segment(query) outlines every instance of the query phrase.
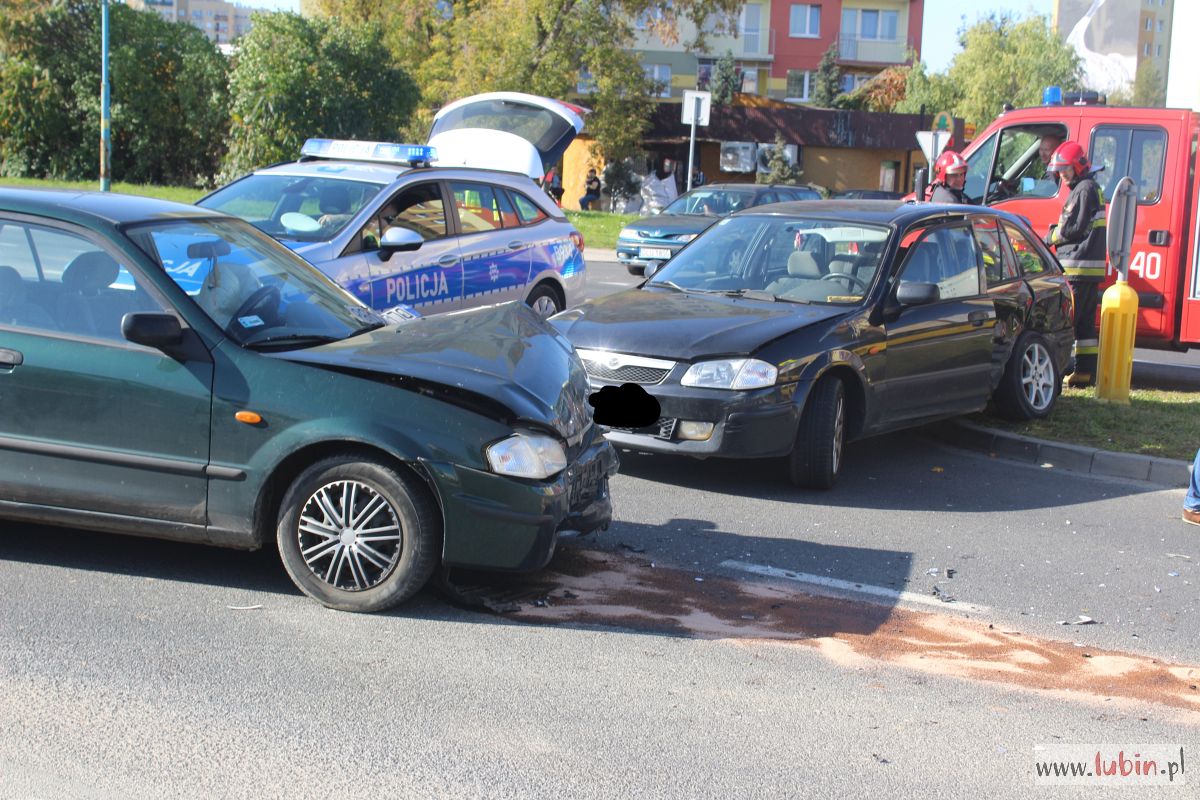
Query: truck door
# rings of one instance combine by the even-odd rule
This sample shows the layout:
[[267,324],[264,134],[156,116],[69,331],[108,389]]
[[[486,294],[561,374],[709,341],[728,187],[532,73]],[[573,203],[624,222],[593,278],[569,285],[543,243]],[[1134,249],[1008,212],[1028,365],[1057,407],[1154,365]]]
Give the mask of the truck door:
[[1184,254],[1183,263],[1184,278],[1181,282],[1183,293],[1179,338],[1179,342],[1193,345],[1200,344],[1200,154],[1197,150],[1197,136],[1194,126],[1188,137],[1191,144],[1191,155],[1187,160],[1191,170],[1187,173],[1189,189],[1186,193],[1187,202],[1180,202],[1185,208],[1184,227],[1180,229],[1181,247]]

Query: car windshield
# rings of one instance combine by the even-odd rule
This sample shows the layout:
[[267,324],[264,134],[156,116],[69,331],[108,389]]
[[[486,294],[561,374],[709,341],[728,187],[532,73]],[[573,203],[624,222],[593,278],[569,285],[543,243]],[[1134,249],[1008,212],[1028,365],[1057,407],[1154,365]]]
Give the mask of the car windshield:
[[892,229],[858,222],[771,215],[745,215],[723,219],[665,265],[647,285],[781,301],[829,304],[859,304],[879,274],[885,246]]
[[274,238],[303,242],[327,241],[337,236],[363,207],[379,194],[384,184],[323,176],[300,176],[269,173],[255,173],[235,182],[200,201],[201,206],[240,217]]
[[291,251],[239,220],[228,219],[156,221],[129,227],[128,236],[158,263],[171,278],[237,343],[248,346],[300,347],[343,339],[362,331],[386,324],[386,319],[365,306]]
[[663,213],[668,214],[724,216],[753,205],[754,192],[720,189],[701,189],[685,193],[666,207]]

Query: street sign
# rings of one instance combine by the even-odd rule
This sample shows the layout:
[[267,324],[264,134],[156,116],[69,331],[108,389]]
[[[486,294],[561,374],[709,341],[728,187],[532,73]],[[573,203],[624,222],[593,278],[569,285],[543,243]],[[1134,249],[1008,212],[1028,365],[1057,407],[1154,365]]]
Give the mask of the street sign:
[[682,106],[682,123],[690,125],[695,119],[695,125],[708,126],[711,104],[711,91],[685,90]]
[[953,117],[948,111],[942,111],[935,116],[933,121],[932,130],[937,131],[952,131],[953,127]]
[[916,135],[919,145],[927,160],[932,165],[950,141],[952,135],[950,131],[934,130],[936,131],[918,131]]

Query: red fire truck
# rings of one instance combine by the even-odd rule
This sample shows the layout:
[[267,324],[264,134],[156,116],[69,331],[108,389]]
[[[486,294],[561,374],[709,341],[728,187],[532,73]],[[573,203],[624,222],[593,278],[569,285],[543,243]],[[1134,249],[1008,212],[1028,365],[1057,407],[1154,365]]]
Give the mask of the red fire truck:
[[[1197,147],[1200,114],[1189,110],[1137,108],[1068,104],[1007,111],[986,128],[963,150],[969,166],[965,191],[973,203],[991,205],[1026,217],[1041,236],[1057,221],[1069,190],[1045,172],[1042,149],[1069,138],[1082,144],[1095,170],[1102,168],[1096,178],[1108,198],[1122,176],[1131,175],[1137,188],[1137,223],[1131,253],[1129,282],[1139,295],[1137,343],[1140,347],[1181,350],[1200,345],[1200,178]],[[1115,280],[1111,270],[1105,285]]]

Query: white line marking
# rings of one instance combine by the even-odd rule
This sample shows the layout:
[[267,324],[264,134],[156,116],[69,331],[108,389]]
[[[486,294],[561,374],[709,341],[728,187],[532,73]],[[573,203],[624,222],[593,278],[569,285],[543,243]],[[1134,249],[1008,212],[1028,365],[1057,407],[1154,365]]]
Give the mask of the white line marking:
[[861,583],[733,560],[720,562],[719,566],[768,577],[782,579],[852,594],[865,595],[877,602],[887,602],[891,604],[903,602],[965,612],[990,613],[991,609],[987,606],[959,601],[946,602],[936,597],[916,594],[868,584]]

